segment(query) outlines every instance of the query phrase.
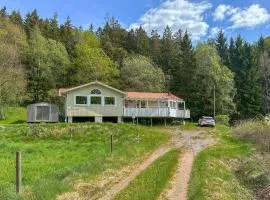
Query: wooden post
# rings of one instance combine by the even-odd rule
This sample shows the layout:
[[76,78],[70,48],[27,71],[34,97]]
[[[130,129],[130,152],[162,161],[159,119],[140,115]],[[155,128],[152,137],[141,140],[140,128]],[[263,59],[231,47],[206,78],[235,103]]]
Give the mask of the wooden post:
[[70,126],[69,132],[70,130],[70,143],[72,140],[72,131],[73,131],[71,127]]
[[21,189],[21,179],[22,181],[21,176],[21,152],[16,152],[16,192],[19,193],[20,193]]
[[165,126],[167,126],[167,122],[165,117]]
[[151,128],[153,126],[153,122],[151,117],[150,121],[151,119]]
[[113,135],[111,133],[111,146],[110,144],[111,154],[113,151]]

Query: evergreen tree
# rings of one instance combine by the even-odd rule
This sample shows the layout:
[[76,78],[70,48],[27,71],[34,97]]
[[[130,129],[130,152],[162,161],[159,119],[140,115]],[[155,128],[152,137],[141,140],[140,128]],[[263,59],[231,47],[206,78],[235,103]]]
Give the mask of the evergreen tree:
[[161,66],[165,74],[167,75],[171,74],[171,70],[174,68],[174,64],[175,52],[173,40],[172,31],[168,25],[164,30],[163,36],[161,40],[161,44],[159,60],[158,64]]
[[147,56],[149,56],[150,50],[149,38],[148,37],[146,32],[142,27],[141,25],[140,27],[135,30],[136,44],[136,53]]
[[261,115],[261,93],[260,88],[258,82],[259,78],[254,57],[254,53],[251,46],[246,43],[239,35],[236,40],[234,46],[231,39],[230,52],[230,63],[232,71],[235,73],[235,81],[237,92],[235,99],[237,109],[237,113],[233,117],[240,119],[250,118]]
[[0,17],[2,18],[6,18],[8,15],[6,6],[4,6],[4,7],[0,9]]
[[74,30],[70,17],[67,17],[66,21],[60,27],[60,40],[65,46],[70,56],[73,57],[75,56],[75,49],[76,41],[74,39],[75,30]]
[[124,47],[127,51],[129,53],[135,53],[137,51],[136,48],[136,38],[135,33],[133,29],[130,29],[132,30],[128,31],[127,35],[126,35]]
[[50,38],[57,41],[59,40],[59,29],[58,20],[58,16],[56,12],[53,17],[53,19],[52,17],[49,21],[49,31],[48,38]]
[[151,31],[150,46],[150,51],[151,57],[154,62],[154,63],[159,64],[159,57],[161,49],[161,45],[160,36],[157,31],[158,30],[153,30]]
[[28,37],[29,39],[30,37],[30,36],[32,32],[35,28],[36,27],[40,28],[39,27],[39,19],[40,19],[38,15],[36,8],[35,10],[34,10],[30,13],[27,14],[24,22],[25,30]]
[[218,33],[215,41],[216,47],[222,62],[222,64],[227,66],[229,64],[228,57],[228,50],[226,38],[223,30],[221,28]]
[[16,11],[14,9],[9,17],[12,23],[13,23],[20,26],[21,28],[23,25],[23,20],[19,11]]
[[125,46],[126,30],[124,30],[121,26],[118,21],[113,18],[109,18],[111,19],[108,19],[104,27],[98,35],[99,35],[101,42],[102,47],[104,51],[109,57],[120,65],[122,64],[123,60],[127,53],[125,49],[123,47]]
[[197,100],[196,93],[196,84],[195,80],[196,68],[196,62],[195,53],[193,48],[192,43],[187,31],[186,31],[182,39],[181,45],[179,50],[178,50],[180,58],[181,59],[179,64],[178,64],[174,70],[173,75],[174,76],[173,80],[172,90],[179,96],[183,96],[187,102],[187,105],[191,107],[192,108],[195,104]]

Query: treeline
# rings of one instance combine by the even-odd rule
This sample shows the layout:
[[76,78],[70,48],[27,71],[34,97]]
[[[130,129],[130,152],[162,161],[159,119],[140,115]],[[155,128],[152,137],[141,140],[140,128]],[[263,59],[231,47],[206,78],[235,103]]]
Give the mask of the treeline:
[[216,113],[229,115],[235,119],[259,117],[269,113],[270,105],[270,39],[261,37],[257,43],[250,44],[239,36],[228,41],[221,29],[216,38],[193,46],[190,36],[187,31],[178,30],[175,34],[169,26],[165,27],[162,36],[154,29],[149,36],[142,27],[132,30],[125,30],[115,18],[106,19],[105,26],[94,29],[92,24],[87,30],[74,26],[70,18],[60,25],[56,14],[50,19],[41,18],[35,10],[22,17],[18,11],[7,12],[5,6],[0,12],[0,108],[15,103],[25,103],[45,101],[56,102],[56,88],[69,87],[97,80],[101,81],[123,90],[142,91],[169,91],[183,97],[195,118],[201,115],[213,115],[213,95],[215,87],[216,101]]

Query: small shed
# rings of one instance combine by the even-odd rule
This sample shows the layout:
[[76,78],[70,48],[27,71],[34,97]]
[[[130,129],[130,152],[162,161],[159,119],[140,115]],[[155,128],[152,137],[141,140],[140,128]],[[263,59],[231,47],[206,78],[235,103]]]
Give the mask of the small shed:
[[27,122],[30,123],[51,122],[58,122],[59,118],[59,109],[57,105],[55,105],[47,103],[35,103],[37,104],[32,104],[28,106],[27,107]]

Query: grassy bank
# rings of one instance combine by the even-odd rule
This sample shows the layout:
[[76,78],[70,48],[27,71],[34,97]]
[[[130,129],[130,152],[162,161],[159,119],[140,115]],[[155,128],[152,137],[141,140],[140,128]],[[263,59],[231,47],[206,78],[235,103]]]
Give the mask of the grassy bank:
[[[99,175],[107,169],[118,169],[124,166],[138,161],[140,157],[152,151],[160,145],[168,140],[168,136],[160,131],[154,129],[123,124],[119,125],[115,124],[53,124],[35,126],[35,125],[30,126],[26,125],[11,125],[0,127],[0,199],[5,199],[9,200],[16,199],[30,199],[47,200],[55,198],[57,194],[72,190],[74,181],[78,179],[87,181],[91,180]],[[22,162],[23,190],[20,197],[15,194],[15,167],[14,163],[16,151],[22,151]],[[110,135],[113,134],[114,150],[112,155],[110,152]]]
[[251,154],[251,144],[247,142],[238,140],[233,138],[231,133],[231,129],[224,126],[217,126],[216,131],[218,142],[214,147],[211,147],[203,151],[196,157],[189,186],[188,193],[188,200],[207,200],[211,199],[228,200],[245,200],[254,199],[252,195],[252,191],[243,185],[242,182],[234,171],[234,167],[235,163],[238,167],[238,159],[248,158]]
[[129,184],[129,186],[122,191],[116,196],[115,200],[153,200],[158,198],[161,193],[172,176],[177,166],[177,161],[179,157],[179,150],[172,150],[163,156],[158,159],[153,163],[135,179]]
[[26,121],[26,108],[24,107],[9,107],[4,109],[5,114],[5,118],[4,120],[0,120],[0,124],[18,124],[25,123]]

